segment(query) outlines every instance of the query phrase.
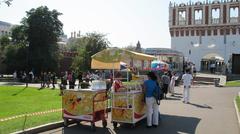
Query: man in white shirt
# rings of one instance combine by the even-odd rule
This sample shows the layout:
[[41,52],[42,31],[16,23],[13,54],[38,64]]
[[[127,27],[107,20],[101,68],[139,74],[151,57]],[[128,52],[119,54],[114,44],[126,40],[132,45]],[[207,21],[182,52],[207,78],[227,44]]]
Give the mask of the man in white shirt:
[[190,75],[190,70],[188,69],[187,68],[186,72],[182,77],[184,87],[183,96],[183,102],[185,103],[189,103],[190,89],[192,82],[193,78],[191,74]]

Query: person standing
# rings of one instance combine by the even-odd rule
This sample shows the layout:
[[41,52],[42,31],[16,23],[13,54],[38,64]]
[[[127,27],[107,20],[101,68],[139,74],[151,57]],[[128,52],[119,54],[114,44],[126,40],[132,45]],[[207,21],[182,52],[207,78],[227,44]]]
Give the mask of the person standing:
[[147,128],[149,128],[153,126],[153,127],[157,127],[158,125],[159,107],[156,101],[156,100],[153,95],[154,90],[156,90],[157,84],[157,78],[155,74],[153,73],[155,72],[150,72],[146,75],[148,76],[148,80],[144,81],[144,86],[145,96],[147,111]]
[[174,90],[176,77],[175,76],[175,72],[173,72],[171,76],[171,80],[169,86],[169,91],[171,94],[171,96],[174,96]]
[[190,92],[190,88],[192,83],[193,78],[191,74],[190,75],[190,70],[188,69],[187,68],[186,72],[182,77],[184,89],[183,94],[183,103],[189,103]]
[[164,75],[162,75],[161,80],[162,78],[163,89],[164,97],[166,100],[166,96],[168,92],[168,88],[170,83],[170,79],[168,75],[168,73],[164,73]]

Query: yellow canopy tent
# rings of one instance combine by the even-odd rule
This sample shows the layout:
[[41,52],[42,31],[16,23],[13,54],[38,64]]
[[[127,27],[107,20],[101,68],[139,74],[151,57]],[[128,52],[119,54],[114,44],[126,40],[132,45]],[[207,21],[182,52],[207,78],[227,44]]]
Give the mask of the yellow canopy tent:
[[145,54],[131,51],[123,49],[117,48],[107,48],[97,53],[90,57],[92,58],[91,64],[91,68],[94,69],[120,69],[120,62],[126,62],[130,59],[135,60],[146,60],[151,61],[155,59],[155,57],[150,55]]

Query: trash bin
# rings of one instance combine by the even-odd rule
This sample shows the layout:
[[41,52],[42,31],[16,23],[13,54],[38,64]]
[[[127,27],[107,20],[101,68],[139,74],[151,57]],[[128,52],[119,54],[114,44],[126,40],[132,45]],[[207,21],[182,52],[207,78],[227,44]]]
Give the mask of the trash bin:
[[219,85],[220,79],[219,78],[215,78],[214,81],[215,88],[216,87],[220,86]]

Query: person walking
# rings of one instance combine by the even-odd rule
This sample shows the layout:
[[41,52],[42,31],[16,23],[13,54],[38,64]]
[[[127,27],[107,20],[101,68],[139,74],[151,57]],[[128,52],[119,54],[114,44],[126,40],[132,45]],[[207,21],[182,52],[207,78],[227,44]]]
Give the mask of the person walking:
[[147,128],[156,127],[158,126],[158,124],[159,118],[158,120],[159,112],[159,107],[156,101],[156,100],[153,95],[154,90],[156,90],[157,84],[157,78],[155,74],[153,73],[155,72],[150,72],[146,75],[148,76],[148,80],[144,81],[144,88],[145,96],[147,111]]
[[53,85],[52,89],[55,89],[56,76],[56,73],[54,72],[52,72],[51,77],[52,87]]
[[44,88],[45,87],[44,78],[44,72],[41,72],[40,77],[41,82],[41,86],[40,89]]
[[161,78],[162,80],[163,88],[164,98],[167,99],[166,94],[167,96],[168,90],[168,88],[170,83],[170,79],[168,75],[168,73],[164,73]]
[[184,87],[183,96],[183,103],[189,103],[190,92],[190,88],[192,83],[193,78],[191,74],[190,75],[190,70],[188,69],[187,68],[186,72],[182,77]]

